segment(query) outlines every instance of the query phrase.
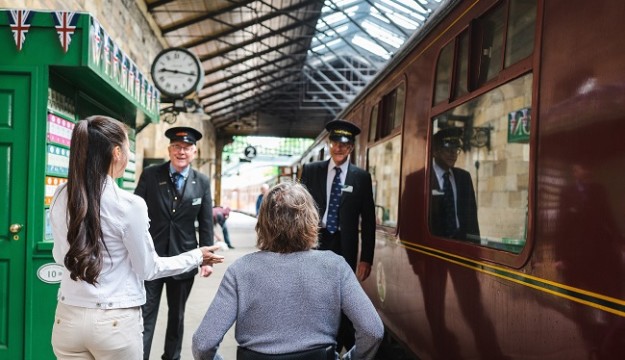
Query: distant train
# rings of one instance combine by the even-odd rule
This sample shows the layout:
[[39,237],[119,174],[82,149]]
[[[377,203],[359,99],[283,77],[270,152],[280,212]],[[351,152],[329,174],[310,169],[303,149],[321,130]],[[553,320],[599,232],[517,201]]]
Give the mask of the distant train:
[[[377,220],[376,251],[371,277],[363,284],[393,338],[420,359],[625,359],[625,112],[625,0],[470,0],[447,2],[340,115],[362,126],[351,160],[372,174]],[[460,131],[462,142],[456,165],[471,174],[477,204],[479,231],[460,239],[435,234],[433,210],[438,192],[432,187],[432,136],[446,128]],[[301,163],[327,158],[326,138],[322,134]]]

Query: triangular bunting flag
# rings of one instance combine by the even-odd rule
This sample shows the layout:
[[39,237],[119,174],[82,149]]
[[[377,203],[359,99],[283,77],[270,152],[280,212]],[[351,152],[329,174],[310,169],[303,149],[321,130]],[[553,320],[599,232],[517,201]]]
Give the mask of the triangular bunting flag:
[[65,52],[67,52],[71,42],[71,38],[74,33],[80,14],[75,12],[54,11],[52,13],[52,17],[55,24],[55,27],[60,39],[61,45]]
[[118,83],[119,83],[119,79],[121,71],[121,51],[117,44],[115,42],[113,45],[113,51],[112,55],[113,63],[113,67],[112,76],[114,80]]
[[110,53],[111,49],[110,46],[109,35],[105,32],[104,31],[103,42],[103,49],[104,69],[104,73],[108,75],[111,62]]
[[127,90],[128,88],[127,84],[128,78],[128,68],[129,66],[128,59],[125,53],[122,52],[121,73],[121,85],[122,89]]
[[102,43],[101,38],[100,25],[94,17],[92,20],[92,39],[91,37],[92,45],[92,58],[95,65],[99,65],[100,61],[101,47]]
[[26,35],[29,29],[34,13],[28,10],[9,10],[7,12],[10,24],[10,26],[18,51],[21,51],[24,43]]

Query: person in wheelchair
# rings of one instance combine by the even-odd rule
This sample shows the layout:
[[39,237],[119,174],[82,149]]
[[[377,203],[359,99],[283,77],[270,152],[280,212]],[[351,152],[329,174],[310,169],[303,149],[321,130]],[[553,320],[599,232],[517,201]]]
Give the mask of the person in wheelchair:
[[366,295],[351,268],[343,258],[330,251],[314,250],[317,245],[319,217],[315,202],[304,186],[294,182],[285,182],[275,186],[268,191],[262,202],[256,227],[258,251],[239,258],[227,269],[217,293],[192,339],[192,351],[195,359],[223,359],[217,352],[222,339],[231,326],[236,322],[235,337],[239,345],[237,360],[302,359],[339,359],[339,354],[335,351],[336,339],[342,312],[352,321],[355,331],[355,345],[343,355],[342,359],[373,359],[384,334],[384,327],[372,303]]

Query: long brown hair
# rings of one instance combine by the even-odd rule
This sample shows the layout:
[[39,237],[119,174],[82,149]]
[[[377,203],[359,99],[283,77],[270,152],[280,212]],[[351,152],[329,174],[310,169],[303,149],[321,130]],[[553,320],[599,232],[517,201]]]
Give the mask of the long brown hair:
[[262,250],[280,253],[288,253],[309,250],[317,245],[319,216],[315,202],[305,187],[297,183],[288,181],[277,185],[270,189],[263,197],[256,226],[257,240],[257,247]]
[[65,267],[70,271],[71,280],[83,280],[92,285],[96,284],[103,265],[103,252],[107,249],[103,237],[100,216],[100,206],[102,192],[113,157],[113,151],[117,145],[122,147],[127,138],[124,124],[110,117],[95,115],[79,121],[72,132],[68,182],[67,187],[68,194],[67,211],[69,216],[67,239],[70,246],[64,260]]

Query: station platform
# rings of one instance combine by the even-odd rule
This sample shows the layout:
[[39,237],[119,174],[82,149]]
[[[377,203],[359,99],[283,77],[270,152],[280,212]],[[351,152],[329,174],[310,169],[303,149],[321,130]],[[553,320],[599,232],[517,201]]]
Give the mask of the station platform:
[[[236,259],[246,254],[256,251],[256,237],[255,228],[257,218],[233,211],[226,223],[229,231],[231,242],[235,249],[222,250],[218,253],[225,256],[225,262],[215,266],[213,274],[207,278],[196,277],[186,309],[185,320],[185,326],[181,359],[186,360],[193,359],[191,349],[192,336],[199,325],[215,295],[227,267]],[[163,350],[167,319],[167,302],[164,291],[150,355],[150,360],[160,360]],[[234,338],[234,325],[225,336],[218,352],[226,359],[236,359],[237,342]],[[218,238],[222,238],[221,230],[218,225],[215,230]]]

